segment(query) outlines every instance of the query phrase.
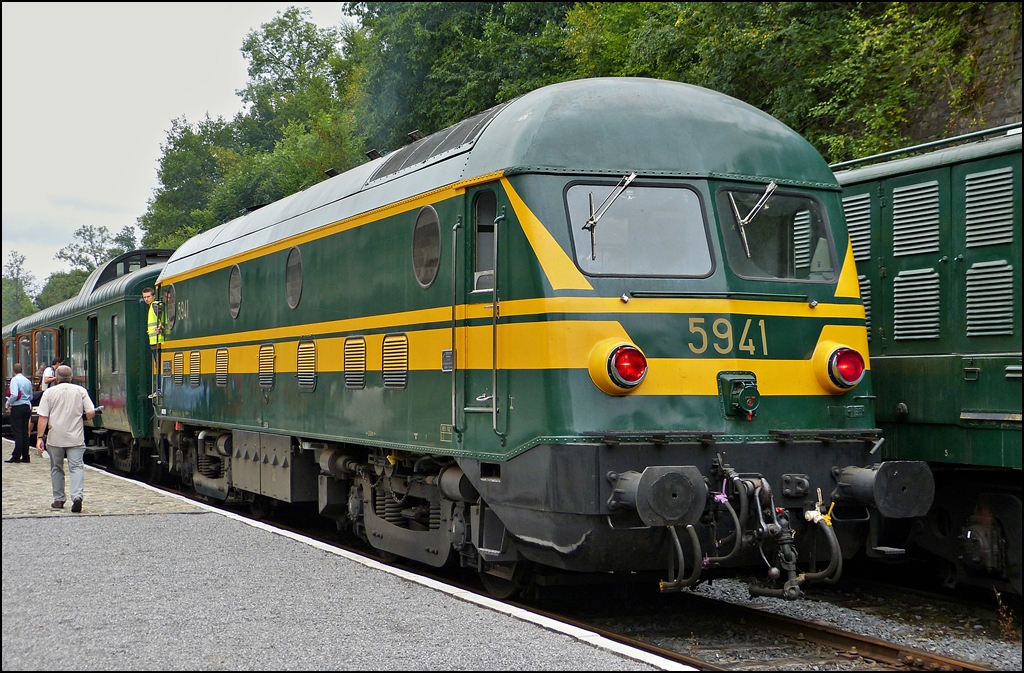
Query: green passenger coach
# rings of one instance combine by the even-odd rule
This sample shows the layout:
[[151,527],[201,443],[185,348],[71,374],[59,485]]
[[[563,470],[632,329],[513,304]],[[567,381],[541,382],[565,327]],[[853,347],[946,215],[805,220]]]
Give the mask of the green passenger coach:
[[166,249],[144,249],[123,254],[96,268],[86,280],[77,296],[40,311],[3,328],[4,380],[9,382],[15,362],[20,363],[38,391],[42,368],[59,355],[72,370],[73,383],[86,387],[95,404],[105,407],[87,426],[88,453],[109,452],[112,463],[126,471],[142,469],[145,457],[153,455],[153,411],[149,398],[152,380],[146,324],[147,308],[141,298],[142,288],[154,285],[160,269],[173,251]]
[[848,225],[863,298],[868,311],[869,342],[878,421],[886,439],[885,457],[930,461],[936,484],[935,504],[926,517],[915,522],[913,533],[917,546],[946,561],[947,583],[972,582],[1021,592],[1021,125],[1017,124],[904,151],[917,156],[885,161],[885,155],[836,166]]

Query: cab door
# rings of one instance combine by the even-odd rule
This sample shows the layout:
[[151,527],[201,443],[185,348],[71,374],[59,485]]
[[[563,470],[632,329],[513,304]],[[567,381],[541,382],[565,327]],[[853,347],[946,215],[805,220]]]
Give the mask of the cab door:
[[505,216],[507,206],[500,203],[500,194],[494,187],[486,185],[467,192],[467,223],[462,243],[464,265],[461,319],[457,337],[456,365],[459,369],[454,409],[457,429],[463,433],[466,443],[463,447],[474,452],[495,450],[503,444],[508,425],[508,372],[499,368],[502,346],[499,329],[503,281],[508,281],[502,265],[507,223]]

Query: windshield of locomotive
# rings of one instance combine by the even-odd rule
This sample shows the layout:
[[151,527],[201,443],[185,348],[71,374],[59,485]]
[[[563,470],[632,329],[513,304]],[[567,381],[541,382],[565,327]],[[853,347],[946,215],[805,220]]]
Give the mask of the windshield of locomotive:
[[[624,190],[613,185],[575,184],[566,191],[566,199],[577,263],[584,272],[594,275],[637,276],[679,276],[702,277],[710,274],[713,267],[708,234],[699,198],[694,190],[683,187],[652,187],[628,185]],[[605,201],[611,196],[615,197],[609,204]]]
[[835,278],[835,257],[823,208],[817,200],[805,195],[775,192],[773,184],[767,189],[722,189],[717,194],[718,213],[722,226],[726,252],[730,266],[737,275],[748,278],[793,280],[827,282]]

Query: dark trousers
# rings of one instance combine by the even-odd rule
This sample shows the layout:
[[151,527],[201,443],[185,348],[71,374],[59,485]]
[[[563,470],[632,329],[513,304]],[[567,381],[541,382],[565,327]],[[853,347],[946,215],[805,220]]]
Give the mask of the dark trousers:
[[30,460],[29,451],[29,423],[31,415],[31,405],[23,404],[11,406],[10,417],[15,446],[12,459],[22,460],[26,462]]

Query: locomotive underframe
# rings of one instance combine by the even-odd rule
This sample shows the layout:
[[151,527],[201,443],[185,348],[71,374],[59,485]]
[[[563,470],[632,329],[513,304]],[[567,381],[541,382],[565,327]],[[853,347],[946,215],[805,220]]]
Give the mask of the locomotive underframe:
[[[544,444],[503,463],[401,452],[349,444],[303,441],[286,435],[167,426],[165,453],[170,470],[208,497],[222,501],[234,494],[245,500],[264,498],[288,502],[317,502],[319,513],[366,540],[386,558],[403,556],[438,568],[452,561],[501,577],[511,577],[525,561],[570,572],[661,572],[685,565],[681,549],[690,560],[711,557],[711,566],[774,565],[785,556],[793,573],[797,561],[813,570],[834,560],[836,550],[847,559],[859,551],[866,540],[874,540],[881,505],[849,498],[849,471],[872,463],[873,436],[749,442],[721,441],[697,436],[680,441],[618,443],[612,440],[564,445]],[[624,499],[626,475],[652,474],[671,481],[671,498],[689,498],[689,505],[674,511],[678,518],[651,525],[651,517],[670,516],[656,500],[652,512],[637,505],[652,480],[633,479],[633,495]],[[831,513],[828,535],[820,535],[818,521],[805,519],[806,512],[823,513]],[[695,528],[681,547],[674,526]],[[878,479],[867,470],[869,490]],[[736,520],[741,520],[740,542],[736,542]]]

